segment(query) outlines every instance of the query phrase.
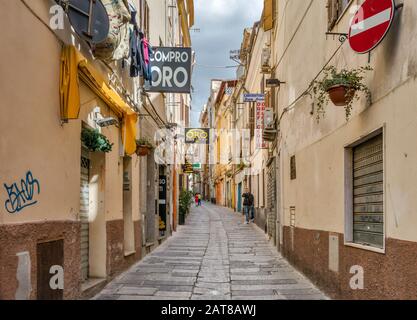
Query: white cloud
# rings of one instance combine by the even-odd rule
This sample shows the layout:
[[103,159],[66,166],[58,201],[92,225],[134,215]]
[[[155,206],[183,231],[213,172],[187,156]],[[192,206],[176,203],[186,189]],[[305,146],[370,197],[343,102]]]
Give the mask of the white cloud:
[[[195,28],[199,28],[201,31],[197,33],[192,33],[192,37],[193,47],[196,52],[197,64],[207,66],[223,66],[235,64],[229,58],[229,51],[239,49],[242,40],[244,28],[253,26],[254,22],[260,20],[263,6],[263,0],[195,0],[195,11],[196,19]],[[218,78],[225,79],[231,79],[235,77],[235,69],[221,69],[200,67],[196,66],[193,76],[193,86],[196,91],[193,97],[193,123],[197,126],[198,112],[206,102],[209,94],[210,79]]]
[[255,19],[253,20],[259,19],[260,14],[262,10],[263,4],[263,0],[207,0],[209,1],[201,0],[197,0],[196,3],[197,9],[199,14],[203,15],[205,19],[210,20],[216,20],[220,18],[235,16],[239,14],[240,18]]

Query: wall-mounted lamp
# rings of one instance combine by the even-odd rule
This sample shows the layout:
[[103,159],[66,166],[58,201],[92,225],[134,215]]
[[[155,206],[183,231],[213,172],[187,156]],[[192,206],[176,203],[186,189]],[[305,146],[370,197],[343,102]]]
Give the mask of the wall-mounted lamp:
[[278,79],[266,79],[266,87],[268,88],[272,88],[279,87],[282,85],[280,84],[284,84],[287,82],[283,82]]
[[118,127],[119,125],[119,121],[117,119],[110,117],[106,118],[100,119],[95,119],[96,124],[100,127],[102,128],[105,127],[113,126],[113,125]]

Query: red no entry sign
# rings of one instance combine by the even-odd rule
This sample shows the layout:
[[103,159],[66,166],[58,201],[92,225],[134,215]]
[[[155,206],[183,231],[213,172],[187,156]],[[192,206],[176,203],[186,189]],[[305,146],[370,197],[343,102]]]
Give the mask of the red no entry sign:
[[356,13],[352,21],[349,32],[349,43],[353,50],[358,53],[366,53],[374,49],[384,38],[391,26],[395,13],[395,5],[394,0],[366,0]]

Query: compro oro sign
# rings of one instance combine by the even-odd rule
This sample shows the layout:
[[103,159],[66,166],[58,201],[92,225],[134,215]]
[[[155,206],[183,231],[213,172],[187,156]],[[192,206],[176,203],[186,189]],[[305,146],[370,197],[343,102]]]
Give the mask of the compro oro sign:
[[185,142],[188,144],[209,144],[209,137],[210,133],[209,129],[195,128],[189,128],[185,130]]
[[361,54],[368,53],[380,44],[388,32],[393,22],[396,10],[394,0],[366,0],[356,13],[351,23],[349,31],[349,42],[352,49],[356,52]]
[[146,91],[153,92],[184,93],[191,93],[191,78],[192,56],[192,52],[191,48],[161,47],[154,47],[154,54],[151,59],[152,73],[152,86],[147,86]]

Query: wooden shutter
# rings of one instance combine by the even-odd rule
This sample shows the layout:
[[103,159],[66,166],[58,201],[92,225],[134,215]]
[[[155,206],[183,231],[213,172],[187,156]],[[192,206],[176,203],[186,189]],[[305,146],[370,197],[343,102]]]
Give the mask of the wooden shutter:
[[254,104],[256,103],[251,102],[250,105],[250,117],[249,121],[250,127],[250,131],[251,137],[254,137],[255,133],[255,108]]
[[291,180],[295,180],[297,178],[296,169],[296,157],[295,155],[290,158],[290,176]]
[[354,217],[353,238],[354,242],[381,248],[383,247],[384,231],[383,219],[384,211],[384,203],[383,199],[384,195],[383,180],[383,138],[381,134],[364,143],[353,149],[353,184],[354,188],[353,193]]
[[330,31],[335,25],[341,13],[340,9],[342,8],[342,0],[328,0],[327,6],[328,14],[328,30]]

